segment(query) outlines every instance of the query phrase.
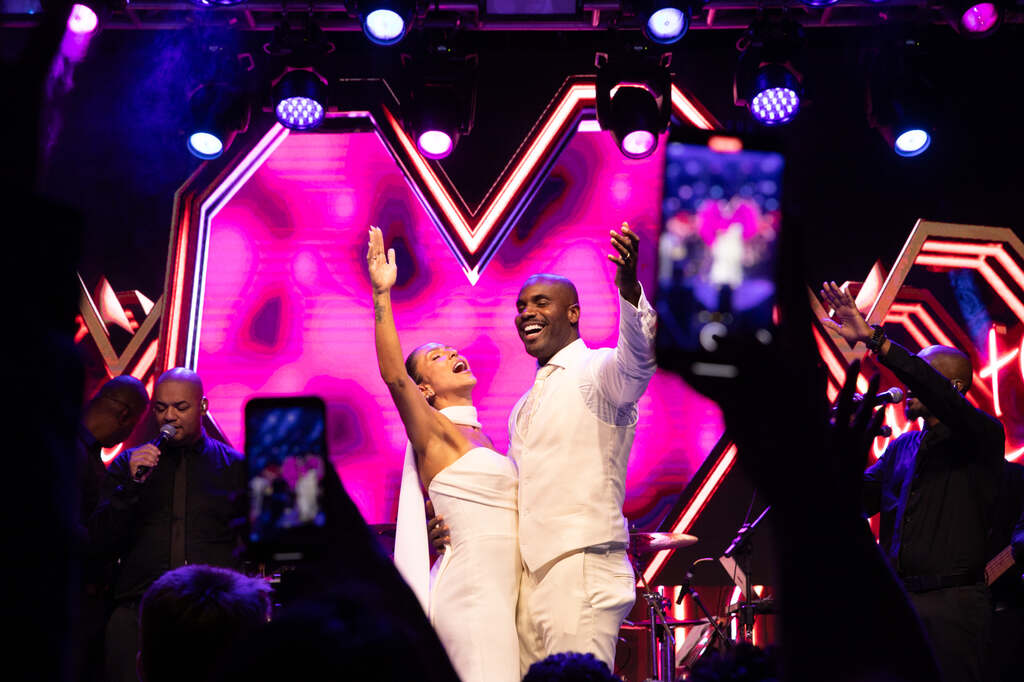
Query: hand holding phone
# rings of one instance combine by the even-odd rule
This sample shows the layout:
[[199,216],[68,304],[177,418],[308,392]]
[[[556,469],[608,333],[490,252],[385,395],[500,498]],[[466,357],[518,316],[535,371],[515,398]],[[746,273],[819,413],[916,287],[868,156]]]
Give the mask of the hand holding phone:
[[291,397],[253,398],[245,404],[246,435],[245,450],[249,480],[249,520],[248,545],[253,558],[292,560],[324,555],[326,541],[324,536],[325,516],[322,506],[323,481],[327,468],[326,411],[323,401],[316,397]]

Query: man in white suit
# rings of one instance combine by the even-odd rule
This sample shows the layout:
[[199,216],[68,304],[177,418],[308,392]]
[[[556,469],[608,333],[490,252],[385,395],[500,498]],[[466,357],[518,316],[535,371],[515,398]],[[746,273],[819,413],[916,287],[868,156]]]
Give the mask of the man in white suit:
[[563,651],[590,652],[613,668],[618,629],[635,601],[635,576],[625,551],[629,532],[622,512],[628,459],[638,417],[637,403],[655,370],[654,339],[656,316],[637,279],[638,237],[624,223],[620,234],[611,230],[611,244],[616,253],[608,258],[615,263],[620,312],[618,344],[613,348],[589,349],[579,337],[580,308],[575,286],[565,277],[543,274],[530,276],[519,293],[515,324],[527,352],[538,360],[538,372],[533,388],[515,405],[509,420],[510,454],[519,469],[520,548],[524,566],[517,617],[523,674],[534,661]]

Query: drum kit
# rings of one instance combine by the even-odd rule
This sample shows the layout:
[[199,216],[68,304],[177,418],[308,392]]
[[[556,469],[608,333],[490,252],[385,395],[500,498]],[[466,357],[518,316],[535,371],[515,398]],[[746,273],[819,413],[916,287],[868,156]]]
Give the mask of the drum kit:
[[[639,558],[661,551],[688,547],[698,542],[698,538],[690,534],[659,532],[631,532],[628,553],[640,580],[641,596],[646,603],[648,620],[624,624],[624,629],[638,629],[648,632],[652,677],[645,682],[674,682],[678,667],[689,668],[704,653],[716,647],[732,647],[734,643],[723,629],[722,620],[735,616],[739,621],[741,637],[749,640],[752,635],[753,614],[774,612],[769,600],[753,600],[749,588],[749,578],[744,578],[748,588],[745,601],[730,608],[723,619],[712,615],[691,583],[693,573],[687,572],[679,593],[677,604],[688,594],[703,614],[701,618],[681,620],[669,618],[667,614],[668,600],[660,593],[647,584],[639,567]],[[737,538],[726,552],[724,557],[750,558],[747,536],[764,517],[764,513],[752,524],[744,524]],[[673,630],[678,627],[691,627],[690,633],[678,653]]]

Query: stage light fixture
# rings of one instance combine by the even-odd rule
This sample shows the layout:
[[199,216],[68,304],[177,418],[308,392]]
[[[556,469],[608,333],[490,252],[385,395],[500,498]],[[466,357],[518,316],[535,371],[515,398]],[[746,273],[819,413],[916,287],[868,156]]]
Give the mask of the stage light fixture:
[[278,121],[284,126],[293,130],[308,130],[318,127],[324,119],[328,104],[327,97],[327,81],[312,69],[288,69],[272,86],[274,110]]
[[663,45],[673,44],[679,41],[688,31],[692,9],[689,4],[676,0],[654,0],[649,2],[642,3],[637,12],[643,22],[643,34],[652,42]]
[[220,137],[212,133],[206,132],[194,132],[189,136],[188,145],[191,152],[200,159],[211,159],[220,156],[224,148],[224,144]]
[[433,45],[426,53],[415,58],[407,54],[402,55],[404,94],[401,109],[401,117],[406,130],[410,131],[420,153],[426,158],[438,160],[448,157],[453,151],[461,137],[471,132],[475,117],[477,58],[476,54],[462,55],[447,45]]
[[88,5],[77,3],[72,6],[67,22],[67,29],[71,32],[77,34],[87,34],[95,31],[99,23],[99,19],[97,11]]
[[989,36],[997,30],[1003,18],[1004,10],[999,1],[986,0],[979,2],[975,0],[958,0],[947,6],[947,10],[953,14],[958,32],[967,37],[980,38]]
[[387,46],[399,43],[405,36],[410,28],[414,14],[415,5],[413,0],[361,0],[357,6],[359,11],[363,32],[370,41],[378,45]]
[[897,134],[894,141],[894,150],[901,156],[907,157],[916,156],[922,153],[930,146],[931,140],[930,134],[925,130],[916,127],[907,129]]
[[418,148],[426,157],[434,159],[446,158],[454,148],[454,142],[452,136],[446,131],[435,129],[431,129],[420,133],[417,139],[417,144]]
[[875,56],[869,68],[866,109],[869,125],[876,129],[894,153],[902,157],[916,157],[928,150],[933,140],[934,129],[929,123],[930,113],[939,109],[935,89],[928,78],[926,55],[920,43],[911,39],[897,46],[888,46]]
[[199,86],[189,97],[189,124],[187,134],[187,146],[190,152],[198,158],[206,160],[217,158],[228,148],[237,133],[247,128],[248,122],[248,107],[242,92],[235,88],[223,83],[210,83]]
[[286,14],[275,28],[271,40],[262,47],[273,59],[269,72],[279,74],[270,84],[270,107],[281,125],[292,130],[302,131],[316,129],[325,119],[329,104],[329,85],[327,80],[317,69],[323,66],[323,58],[334,50],[334,44],[327,40],[326,35],[311,14],[307,14],[304,25],[291,27]]
[[653,93],[643,84],[623,84],[617,86],[610,99],[608,128],[611,132],[622,153],[628,158],[637,159],[644,158],[653,153],[657,145],[657,136],[662,131],[661,116],[658,103]]
[[623,155],[633,160],[649,157],[657,148],[658,136],[667,129],[671,115],[671,75],[668,68],[671,54],[652,56],[641,50],[632,50],[612,56],[602,53],[597,54],[596,100],[597,118],[602,130],[609,131]]
[[734,101],[736,105],[747,107],[755,121],[766,126],[783,125],[793,120],[799,112],[804,99],[804,88],[802,78],[796,66],[803,40],[802,28],[796,22],[789,20],[762,20],[752,23],[737,45],[741,53],[734,80]]
[[778,64],[767,64],[758,68],[750,101],[750,111],[755,120],[765,125],[771,126],[787,123],[798,113],[800,105],[800,83],[796,76],[787,68]]
[[418,149],[427,159],[439,160],[448,157],[452,152],[461,136],[469,132],[471,126],[460,126],[459,95],[451,84],[433,83],[415,89],[411,99],[403,108],[403,117],[408,128],[413,134]]
[[930,148],[933,132],[929,125],[923,123],[923,117],[909,114],[910,107],[906,107],[906,102],[897,100],[889,103],[885,106],[887,114],[880,117],[878,111],[872,112],[871,124],[879,133],[893,151],[899,156],[907,158],[921,155]]

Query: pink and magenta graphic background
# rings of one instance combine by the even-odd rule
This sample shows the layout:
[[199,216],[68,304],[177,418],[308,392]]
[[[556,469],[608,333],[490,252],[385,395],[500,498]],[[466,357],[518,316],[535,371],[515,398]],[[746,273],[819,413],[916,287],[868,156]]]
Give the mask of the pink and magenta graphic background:
[[[234,446],[242,448],[244,401],[256,395],[314,394],[327,402],[329,450],[343,482],[369,523],[394,522],[405,441],[404,429],[378,372],[373,343],[372,307],[365,265],[366,229],[371,223],[383,228],[386,244],[398,250],[399,281],[392,295],[404,352],[430,340],[455,345],[467,356],[479,381],[474,395],[483,427],[501,452],[508,450],[507,417],[517,398],[531,386],[536,362],[525,353],[513,325],[515,297],[523,280],[534,272],[555,272],[571,278],[580,290],[582,338],[591,346],[615,345],[618,313],[613,266],[608,260],[608,231],[626,220],[642,237],[641,281],[652,296],[661,191],[662,153],[641,161],[624,159],[607,134],[580,133],[567,145],[535,200],[472,287],[385,147],[374,133],[290,135],[214,219],[211,229],[197,369],[205,381],[213,415]],[[718,409],[674,376],[658,372],[640,403],[640,419],[627,478],[626,514],[634,518],[655,512],[660,502],[680,492],[723,432]]]

